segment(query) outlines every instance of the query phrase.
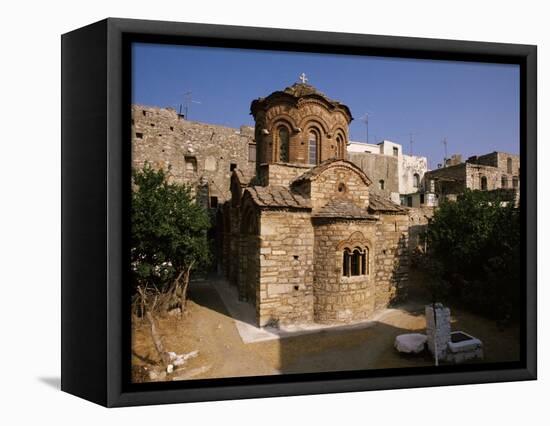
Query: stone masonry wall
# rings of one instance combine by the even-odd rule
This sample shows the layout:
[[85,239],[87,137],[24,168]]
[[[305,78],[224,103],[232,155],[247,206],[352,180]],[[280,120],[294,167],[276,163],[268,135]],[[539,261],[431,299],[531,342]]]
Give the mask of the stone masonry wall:
[[[315,261],[314,296],[314,314],[315,322],[322,323],[342,323],[367,319],[375,310],[375,275],[373,255],[375,251],[376,241],[376,223],[368,221],[336,221],[317,218],[314,223],[315,241],[314,257]],[[343,251],[346,245],[351,249],[357,245],[368,248],[367,265],[368,274],[356,276],[343,276]]]
[[313,213],[324,206],[330,201],[339,197],[349,200],[359,207],[364,208],[368,207],[369,196],[369,192],[368,188],[358,174],[348,166],[342,165],[343,166],[332,167],[324,171],[316,179],[311,181],[310,195],[312,201]]
[[434,207],[415,207],[408,209],[409,221],[409,238],[408,243],[409,251],[412,251],[418,248],[418,249],[424,250],[424,241],[423,234],[426,232],[429,221],[434,216]]
[[201,183],[206,187],[206,196],[216,196],[220,204],[230,199],[230,184],[231,168],[236,166],[244,171],[255,172],[255,161],[249,161],[249,145],[254,144],[252,127],[243,126],[240,130],[222,126],[190,121],[180,118],[174,109],[160,108],[138,105],[132,105],[132,168],[142,168],[146,161],[156,168],[162,168],[166,170],[170,167],[169,176],[173,181],[190,184],[195,191]]
[[268,324],[305,323],[313,321],[313,230],[309,212],[282,211],[262,211],[261,216],[260,234],[259,265],[260,269],[256,308],[260,326]]
[[482,190],[481,181],[482,177],[487,178],[487,190],[492,190],[501,188],[501,178],[502,174],[500,170],[497,168],[489,166],[466,163],[466,187],[475,190]]
[[259,169],[259,181],[261,185],[266,186],[270,185],[275,186],[289,186],[291,181],[297,177],[303,174],[313,167],[308,165],[288,164],[281,164],[274,163],[270,164],[262,164]]
[[376,237],[377,242],[374,263],[376,286],[375,295],[376,293],[375,310],[382,309],[394,302],[401,300],[405,298],[408,279],[408,267],[409,263],[408,240],[409,219],[407,214],[402,214],[394,215],[386,214],[380,216],[380,220],[377,224]]

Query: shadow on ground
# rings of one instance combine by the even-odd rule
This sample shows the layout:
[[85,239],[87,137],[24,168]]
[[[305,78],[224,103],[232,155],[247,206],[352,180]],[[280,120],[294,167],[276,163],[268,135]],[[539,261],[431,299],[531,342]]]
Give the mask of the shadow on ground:
[[55,389],[60,390],[61,388],[61,378],[59,377],[39,377],[38,380],[39,381]]
[[[185,312],[181,317],[171,316],[159,320],[159,327],[167,350],[182,353],[198,350],[199,356],[191,360],[186,368],[190,369],[209,368],[193,379],[270,375],[285,373],[299,373],[432,366],[434,361],[427,353],[411,356],[400,355],[394,348],[395,337],[400,334],[415,332],[425,333],[424,302],[418,299],[396,306],[365,327],[357,328],[345,326],[319,330],[305,334],[247,344],[243,342],[232,317],[215,287],[216,281],[192,283],[189,289],[189,300]],[[500,362],[519,360],[519,333],[517,327],[510,327],[500,332],[495,322],[458,309],[452,309],[452,330],[462,330],[483,340],[485,352],[485,362]],[[134,323],[133,336],[133,364],[147,367],[157,362],[155,350],[147,327],[137,319]],[[253,306],[245,306],[249,316],[243,321],[255,324]]]

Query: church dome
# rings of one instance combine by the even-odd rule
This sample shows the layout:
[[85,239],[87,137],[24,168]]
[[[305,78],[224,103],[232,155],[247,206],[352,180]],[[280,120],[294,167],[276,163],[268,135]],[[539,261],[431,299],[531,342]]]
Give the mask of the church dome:
[[349,131],[348,127],[353,118],[349,109],[345,104],[330,98],[310,84],[306,83],[307,79],[302,73],[301,81],[283,89],[272,93],[265,97],[258,98],[251,103],[251,113],[255,120],[255,140],[257,145],[258,159],[258,164],[269,163],[287,163],[311,165],[316,165],[328,159],[347,159],[346,148],[349,137]]

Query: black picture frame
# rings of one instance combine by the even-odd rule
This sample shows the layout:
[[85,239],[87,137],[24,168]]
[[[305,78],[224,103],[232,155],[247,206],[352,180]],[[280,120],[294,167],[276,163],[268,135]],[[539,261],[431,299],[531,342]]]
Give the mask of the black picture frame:
[[[62,36],[62,146],[62,390],[108,407],[214,400],[310,394],[527,380],[536,380],[536,272],[537,254],[536,245],[537,65],[537,48],[531,45],[508,44],[337,33],[108,18]],[[524,283],[522,296],[521,343],[521,360],[517,363],[450,366],[201,380],[178,382],[131,384],[129,380],[129,298],[126,290],[128,252],[126,243],[129,230],[130,150],[130,44],[135,41],[161,43],[378,56],[519,64],[520,68],[520,150],[522,177],[521,215],[523,240],[521,258]]]

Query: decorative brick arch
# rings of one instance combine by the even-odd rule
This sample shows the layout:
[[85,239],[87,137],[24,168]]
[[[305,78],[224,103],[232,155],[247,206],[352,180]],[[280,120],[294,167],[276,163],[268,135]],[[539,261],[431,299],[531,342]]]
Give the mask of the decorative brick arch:
[[[350,235],[347,239],[342,241],[337,245],[336,256],[342,258],[342,276],[346,277],[359,275],[366,276],[370,275],[372,271],[372,244],[361,232],[357,231]],[[353,267],[357,267],[357,272],[353,272]]]

